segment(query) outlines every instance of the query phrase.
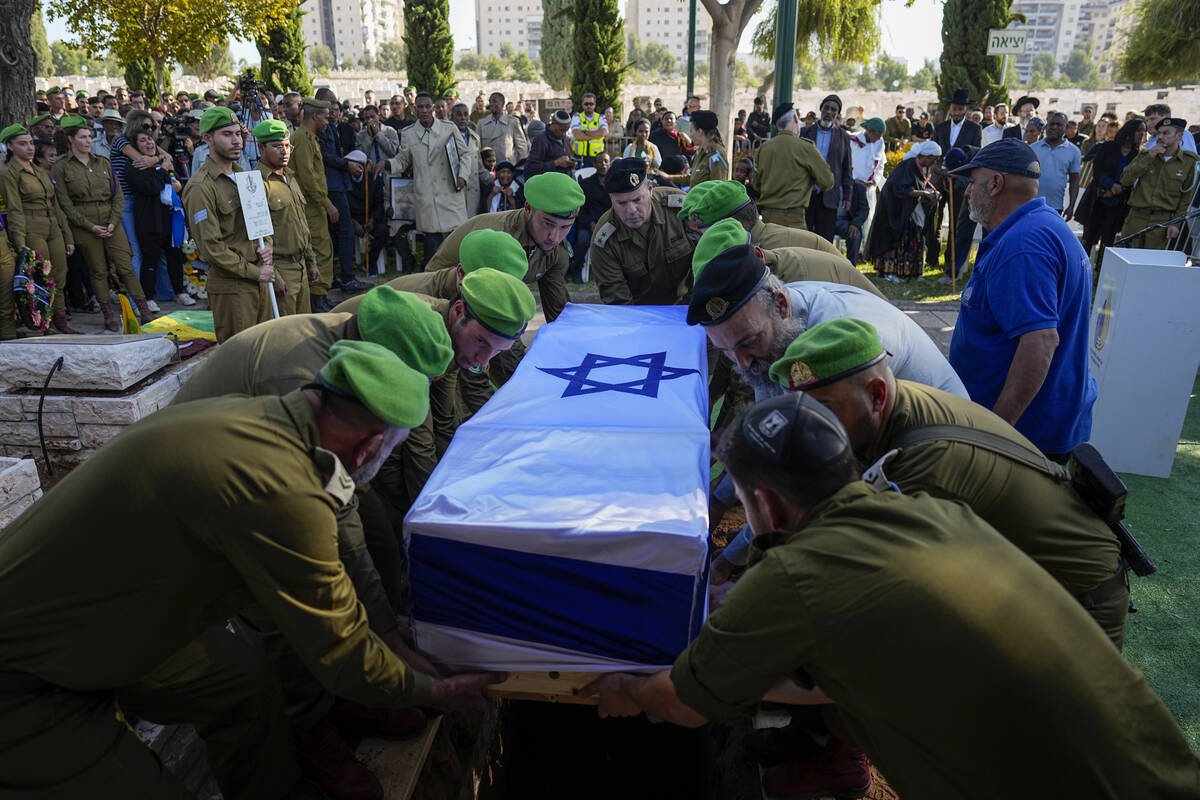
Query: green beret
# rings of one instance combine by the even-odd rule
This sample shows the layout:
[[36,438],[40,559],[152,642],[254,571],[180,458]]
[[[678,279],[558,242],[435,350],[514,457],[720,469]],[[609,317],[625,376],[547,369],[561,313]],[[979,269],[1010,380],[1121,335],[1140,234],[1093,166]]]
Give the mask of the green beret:
[[408,365],[432,380],[445,372],[453,356],[453,348],[443,317],[415,294],[399,291],[383,284],[371,290],[363,298],[358,310],[357,322],[360,336],[363,340],[386,347]]
[[289,135],[286,124],[280,120],[272,119],[266,119],[257,124],[253,129],[252,134],[258,142],[267,142],[276,141],[288,138]]
[[52,114],[47,113],[36,116],[30,119],[27,124],[27,128],[31,128],[43,121],[49,119],[53,119]]
[[708,262],[721,253],[732,248],[746,246],[751,238],[741,223],[731,219],[723,219],[710,226],[701,237],[697,244],[692,257],[693,277],[695,281]]
[[302,101],[302,105],[320,109],[328,109],[330,106],[330,102],[319,100],[315,98],[306,97]]
[[199,130],[201,134],[208,133],[215,130],[233,125],[239,125],[240,123],[235,113],[227,107],[214,106],[205,110],[200,120]]
[[196,100],[201,98],[201,94],[194,92],[190,92],[188,95],[189,100]]
[[535,304],[531,291],[522,281],[496,269],[483,268],[466,275],[462,282],[461,295],[469,315],[491,332],[510,340],[515,340],[521,336],[535,312]]
[[0,130],[0,143],[5,143],[16,136],[30,133],[27,128],[19,123],[14,123]]
[[88,120],[81,116],[74,115],[70,116],[64,116],[60,121],[60,127],[65,130],[90,127]]
[[[708,226],[731,215],[750,201],[745,185],[736,181],[705,181],[688,192],[678,216],[681,220],[688,220],[693,214],[701,226]],[[710,187],[694,198],[696,192],[706,187]]]
[[529,267],[527,255],[522,245],[511,235],[503,231],[488,229],[478,229],[467,234],[460,243],[459,252],[459,261],[466,275],[482,268],[492,268],[523,281]]
[[559,172],[545,172],[528,179],[524,186],[525,199],[532,208],[557,217],[568,218],[574,215],[585,202],[585,195],[577,182],[566,174]]
[[45,92],[48,94],[53,94],[62,92],[60,86],[52,86]]
[[870,118],[863,122],[862,125],[863,129],[869,131],[884,132],[886,127],[884,121],[879,118]]
[[883,360],[885,352],[874,326],[867,322],[852,318],[836,318],[813,326],[798,336],[787,348],[782,358],[772,364],[769,371],[770,377],[786,389],[807,390],[827,385],[857,373]]
[[448,89],[441,95],[442,99],[450,98],[454,96],[454,89]]
[[333,391],[355,398],[383,422],[398,428],[411,428],[422,423],[428,414],[429,408],[428,380],[386,347],[366,341],[339,340],[330,348],[330,359],[318,373],[319,382]]

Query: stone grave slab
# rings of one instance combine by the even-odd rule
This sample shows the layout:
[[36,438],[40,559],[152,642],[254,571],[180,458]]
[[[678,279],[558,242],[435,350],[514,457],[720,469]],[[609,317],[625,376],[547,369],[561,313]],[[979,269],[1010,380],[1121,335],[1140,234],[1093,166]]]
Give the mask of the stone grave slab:
[[169,364],[176,356],[176,343],[164,335],[154,334],[135,335],[61,335],[13,340],[0,344],[0,377],[11,388],[41,388],[56,358],[63,357],[63,365],[51,380],[50,390],[121,391]]

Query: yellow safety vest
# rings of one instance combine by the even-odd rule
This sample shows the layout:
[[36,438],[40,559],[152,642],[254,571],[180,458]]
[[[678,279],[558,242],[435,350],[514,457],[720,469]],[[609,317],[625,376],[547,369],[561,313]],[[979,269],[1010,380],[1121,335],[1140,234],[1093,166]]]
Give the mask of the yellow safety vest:
[[[587,140],[573,140],[573,148],[575,155],[580,156],[592,157],[600,154],[604,149],[604,138]],[[590,120],[580,113],[579,117],[581,130],[592,131],[600,129],[601,116],[597,111]]]

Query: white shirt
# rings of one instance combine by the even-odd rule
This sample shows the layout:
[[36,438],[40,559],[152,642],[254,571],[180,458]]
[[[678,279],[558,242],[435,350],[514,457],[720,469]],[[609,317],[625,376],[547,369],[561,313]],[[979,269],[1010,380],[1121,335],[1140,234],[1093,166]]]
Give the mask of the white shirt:
[[948,140],[951,147],[955,146],[957,139],[966,120],[965,115],[962,121],[955,123],[952,119],[951,121]]
[[[607,133],[609,129],[603,114],[596,112],[599,129]],[[581,127],[581,114],[573,114],[570,129],[573,131]]]
[[983,128],[981,143],[981,147],[992,143],[1001,139],[1006,126],[1004,125],[991,124]]
[[883,164],[885,159],[885,144],[882,137],[873,143],[866,140],[866,132],[862,131],[851,136],[851,149],[854,180],[880,185],[882,181]]

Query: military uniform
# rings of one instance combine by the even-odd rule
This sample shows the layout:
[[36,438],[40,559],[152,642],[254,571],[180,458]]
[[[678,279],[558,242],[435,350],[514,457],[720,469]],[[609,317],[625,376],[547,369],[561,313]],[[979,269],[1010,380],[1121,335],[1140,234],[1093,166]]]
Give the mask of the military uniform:
[[798,281],[819,281],[853,286],[869,292],[882,299],[886,299],[876,287],[844,257],[801,247],[787,247],[773,250],[763,250],[764,260],[773,273],[786,284]]
[[754,243],[765,249],[772,249],[802,247],[840,256],[842,254],[833,243],[818,234],[805,230],[778,224],[764,222],[760,220],[750,229],[750,235]]
[[689,175],[681,176],[689,187],[693,187],[710,180],[727,180],[729,175],[729,165],[720,148],[714,144],[710,143],[694,152]]
[[[215,335],[219,343],[271,316],[267,285],[259,280],[260,268],[257,262],[257,241],[248,240],[236,183],[233,178],[222,173],[214,160],[208,158],[191,177],[184,188],[182,199],[190,228],[199,252],[199,258],[207,264],[207,292],[213,315]],[[231,169],[235,173],[243,170],[235,163]],[[266,237],[265,245],[272,246],[272,237]]]
[[590,270],[596,282],[602,301],[607,304],[670,305],[685,302],[690,290],[694,244],[688,237],[686,226],[677,216],[686,196],[676,188],[658,187],[653,189],[650,218],[637,230],[628,229],[610,208],[597,221],[590,249]]
[[459,265],[459,246],[463,238],[472,231],[480,229],[502,230],[514,237],[525,249],[529,258],[529,269],[524,279],[525,284],[538,285],[542,309],[547,321],[553,321],[560,314],[569,298],[565,278],[570,259],[565,241],[549,252],[542,250],[528,233],[525,209],[512,210],[478,215],[457,226],[445,239],[443,243],[427,264],[425,270],[430,273]]
[[[16,331],[14,318],[15,310],[15,299],[12,290],[0,292],[0,341],[9,340],[16,338]],[[4,230],[2,218],[0,218],[0,287],[12,287],[15,270],[15,259]]]
[[[111,259],[119,280],[135,300],[145,300],[145,295],[132,265],[132,250],[121,223],[124,212],[124,196],[119,182],[115,179],[109,160],[92,154],[85,165],[71,152],[57,160],[52,170],[56,198],[70,225],[74,239],[89,266],[93,294],[101,303],[108,303],[110,296],[107,262]],[[92,232],[92,227],[113,225],[112,235],[103,239]]]
[[885,125],[884,140],[888,151],[899,150],[905,142],[911,138],[911,121],[906,117],[899,119],[893,115],[886,120]]
[[[1162,155],[1151,155],[1148,150],[1142,150],[1124,170],[1119,182],[1127,188],[1137,184],[1129,194],[1129,211],[1121,230],[1121,236],[1127,236],[1146,227],[1173,219],[1186,213],[1197,188],[1199,156],[1180,147],[1170,160],[1165,160]],[[1151,232],[1128,244],[1133,247],[1148,249],[1165,249],[1167,242],[1167,230],[1162,228]]]
[[292,169],[305,199],[304,216],[309,232],[311,249],[321,275],[320,280],[310,285],[310,295],[324,296],[331,286],[333,274],[333,246],[328,226],[327,208],[332,204],[328,194],[324,165],[319,142],[311,130],[303,125],[292,133],[290,139],[293,149],[289,165]]
[[68,267],[65,245],[73,242],[70,230],[64,230],[62,213],[56,202],[54,186],[45,171],[34,165],[25,167],[14,157],[9,161],[0,178],[0,191],[6,203],[8,236],[16,255],[27,246],[51,261],[53,278],[58,288],[53,298],[51,312],[65,313],[65,291]]
[[777,135],[763,144],[758,151],[756,167],[751,176],[751,186],[759,195],[757,203],[763,221],[801,229],[806,229],[805,216],[814,185],[824,191],[834,187],[833,173],[813,142],[789,131],[780,131]]
[[[930,441],[903,448],[883,464],[883,473],[905,493],[926,492],[937,497],[962,501],[1044,569],[1083,604],[1119,649],[1123,644],[1129,592],[1115,534],[1090,510],[1070,485],[980,447],[957,442]],[[896,440],[907,431],[927,425],[951,424],[988,432],[1035,451],[1035,446],[1004,421],[979,405],[931,387],[898,380],[896,401],[875,451],[866,456],[872,462],[897,447]]]
[[[321,449],[315,416],[306,396],[299,391],[280,397],[222,397],[163,410],[139,422],[104,447],[8,527],[0,541],[0,768],[8,789],[19,786],[37,796],[179,798],[189,796],[125,724],[122,710],[160,723],[199,720],[210,763],[226,798],[282,797],[295,778],[291,731],[280,713],[278,686],[263,669],[256,680],[229,653],[234,638],[222,630],[223,622],[252,603],[259,602],[297,650],[306,667],[337,695],[374,707],[406,707],[430,701],[431,679],[410,669],[369,630],[366,615],[338,558],[334,514],[352,495],[353,483],[334,455]],[[132,464],[147,478],[129,480]]]
[[764,534],[755,541],[761,559],[749,569],[674,664],[670,676],[679,700],[711,721],[747,713],[781,679],[790,678],[805,687],[817,686],[833,699],[848,730],[901,797],[1055,798],[1194,797],[1200,789],[1200,765],[1161,700],[1064,589],[964,505],[920,494],[877,493],[855,481],[808,510],[797,531]]
[[272,170],[261,159],[258,166],[262,174],[274,231],[273,262],[286,287],[286,292],[279,300],[280,315],[287,315],[310,312],[309,285],[308,271],[318,269],[306,217],[306,201],[295,176],[288,168],[279,173]]

